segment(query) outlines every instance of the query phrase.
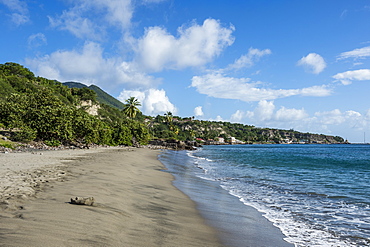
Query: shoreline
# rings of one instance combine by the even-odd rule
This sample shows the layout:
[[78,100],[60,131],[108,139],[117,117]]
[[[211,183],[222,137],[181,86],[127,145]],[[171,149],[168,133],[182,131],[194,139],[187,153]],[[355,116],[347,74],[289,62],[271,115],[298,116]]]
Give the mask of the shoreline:
[[[62,246],[76,245],[83,246],[222,246],[215,229],[207,225],[196,208],[195,203],[172,184],[173,176],[162,170],[166,167],[156,158],[160,152],[146,148],[96,148],[98,149],[78,150],[48,151],[42,154],[22,153],[14,153],[0,154],[1,165],[0,202],[0,246],[39,246],[43,245]],[[87,197],[91,196],[95,198],[94,206],[71,205],[69,199],[77,196]]]
[[168,151],[160,153],[160,161],[167,167],[169,172],[175,176],[174,186],[188,195],[196,204],[199,211],[208,224],[212,226],[217,230],[221,240],[225,245],[238,247],[245,246],[271,246],[272,242],[274,247],[293,247],[294,245],[285,240],[286,236],[282,232],[282,231],[271,222],[260,212],[256,209],[241,202],[239,198],[231,194],[220,185],[219,181],[205,178],[200,168],[196,163],[186,152],[179,151]]

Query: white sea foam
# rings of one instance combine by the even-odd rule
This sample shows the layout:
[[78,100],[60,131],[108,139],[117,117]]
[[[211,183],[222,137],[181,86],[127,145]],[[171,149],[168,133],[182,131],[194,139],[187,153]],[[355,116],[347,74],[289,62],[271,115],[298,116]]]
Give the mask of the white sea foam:
[[349,243],[340,239],[325,231],[314,229],[309,225],[303,222],[299,222],[295,220],[289,211],[279,210],[275,210],[272,208],[256,202],[252,202],[248,200],[242,196],[243,192],[239,190],[235,189],[231,189],[230,187],[225,185],[221,185],[221,187],[228,191],[232,195],[238,197],[241,202],[258,210],[266,218],[279,228],[286,237],[284,240],[297,246],[307,246],[312,247],[316,246],[345,247],[355,247],[358,245]]
[[[212,160],[198,156],[203,154],[193,153],[188,156],[193,158],[197,166],[203,169],[196,175],[200,178],[220,182],[221,187],[234,196],[238,197],[241,202],[258,210],[266,218],[279,228],[286,237],[285,240],[298,246],[334,246],[338,247],[369,246],[370,212],[370,205],[358,202],[356,197],[352,198],[352,193],[342,192],[351,188],[351,177],[344,171],[345,176],[338,176],[330,170],[313,169],[304,167],[300,170],[293,166],[285,167],[286,161],[279,167],[270,168],[264,164],[260,166],[252,162],[252,166],[245,164],[244,160],[236,159],[234,163],[229,160],[233,158],[230,153],[221,154],[216,150],[211,156]],[[286,156],[274,156],[274,161],[280,158],[286,158]],[[351,173],[354,178],[364,180],[364,176],[358,177]],[[222,159],[222,155],[228,155],[229,158]],[[366,183],[360,181],[366,189]],[[306,155],[307,149],[301,152]],[[263,156],[254,156],[258,159]],[[334,152],[329,154],[333,156]]]

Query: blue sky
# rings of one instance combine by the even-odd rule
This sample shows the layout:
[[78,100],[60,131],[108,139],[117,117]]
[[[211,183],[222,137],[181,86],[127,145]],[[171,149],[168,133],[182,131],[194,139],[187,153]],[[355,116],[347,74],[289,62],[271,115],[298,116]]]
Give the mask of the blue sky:
[[210,0],[178,0],[65,0],[45,1],[0,0],[0,21],[2,28],[0,43],[0,63],[17,62],[31,69],[36,75],[61,81],[78,81],[88,85],[95,84],[122,101],[131,96],[137,97],[142,104],[141,109],[145,114],[155,116],[170,111],[182,117],[194,116],[198,119],[236,122],[252,125],[342,136],[352,142],[363,142],[365,132],[366,142],[370,141],[370,4],[369,0],[304,0],[300,1],[286,0]]

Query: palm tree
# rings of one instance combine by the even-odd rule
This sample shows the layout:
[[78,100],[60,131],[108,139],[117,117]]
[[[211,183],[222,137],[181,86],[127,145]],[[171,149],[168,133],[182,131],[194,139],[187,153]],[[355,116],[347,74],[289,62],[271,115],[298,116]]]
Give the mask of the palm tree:
[[173,116],[172,112],[169,111],[164,114],[166,122],[167,123],[170,130],[173,131],[175,126],[174,127],[173,120]]
[[141,112],[137,107],[137,106],[141,106],[141,104],[135,97],[131,97],[125,101],[126,103],[125,105],[124,103],[123,113],[129,117],[133,119],[136,115],[137,113]]
[[164,114],[166,118],[166,122],[169,124],[171,124],[173,120],[173,117],[172,112],[169,111]]

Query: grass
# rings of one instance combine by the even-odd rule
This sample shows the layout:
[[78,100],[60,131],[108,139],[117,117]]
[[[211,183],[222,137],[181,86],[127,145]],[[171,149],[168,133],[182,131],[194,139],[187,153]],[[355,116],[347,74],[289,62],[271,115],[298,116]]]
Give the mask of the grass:
[[0,139],[0,146],[3,147],[8,148],[15,149],[15,148],[18,144],[14,142],[7,140]]

